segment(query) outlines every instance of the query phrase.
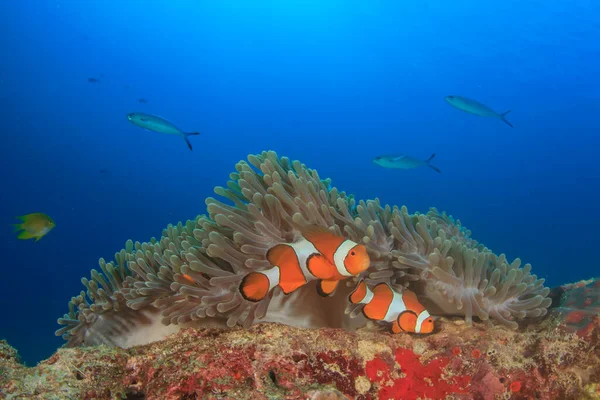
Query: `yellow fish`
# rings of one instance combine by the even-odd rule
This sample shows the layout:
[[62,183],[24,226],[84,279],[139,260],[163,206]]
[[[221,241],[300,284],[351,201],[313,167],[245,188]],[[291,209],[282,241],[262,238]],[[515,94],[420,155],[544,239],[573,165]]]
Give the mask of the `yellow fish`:
[[17,238],[24,240],[34,238],[38,241],[56,226],[54,222],[48,215],[41,213],[31,213],[26,215],[15,217],[22,220],[23,222],[19,224],[14,224],[15,230],[20,231]]

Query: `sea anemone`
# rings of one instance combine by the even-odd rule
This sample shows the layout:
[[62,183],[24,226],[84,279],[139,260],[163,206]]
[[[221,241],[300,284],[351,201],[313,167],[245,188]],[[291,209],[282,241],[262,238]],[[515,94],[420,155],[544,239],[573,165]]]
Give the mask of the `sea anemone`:
[[[159,339],[183,326],[211,325],[248,327],[256,321],[274,321],[305,327],[338,327],[353,329],[366,323],[357,306],[349,306],[346,296],[359,278],[370,284],[385,282],[400,290],[410,285],[433,315],[461,315],[470,324],[474,315],[483,321],[491,318],[512,329],[518,328],[517,320],[542,316],[551,302],[542,280],[530,274],[530,264],[521,268],[519,259],[509,263],[504,255],[497,256],[471,238],[469,231],[451,217],[432,209],[426,214],[409,214],[406,208],[382,206],[378,199],[356,202],[353,197],[332,187],[330,180],[321,180],[316,171],[269,150],[239,162],[226,187],[214,188],[223,201],[212,198],[206,200],[208,214],[165,229],[159,241],[154,238],[146,243],[128,241],[112,262],[99,261],[102,272],[92,270],[91,279],[81,279],[87,291],[71,299],[68,313],[57,322],[64,326],[55,333],[67,339],[67,346],[104,343],[126,347],[135,344]],[[318,225],[366,246],[371,259],[371,267],[330,298],[317,296],[314,284],[310,284],[286,296],[277,288],[257,304],[246,300],[239,293],[240,280],[249,272],[271,267],[264,256],[273,245],[297,240],[303,227]]]

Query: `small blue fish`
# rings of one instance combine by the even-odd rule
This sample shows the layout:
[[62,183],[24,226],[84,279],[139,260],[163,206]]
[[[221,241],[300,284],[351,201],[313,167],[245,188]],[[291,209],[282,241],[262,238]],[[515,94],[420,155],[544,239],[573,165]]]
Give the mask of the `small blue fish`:
[[410,156],[405,155],[393,156],[379,156],[374,158],[373,161],[376,164],[384,168],[397,169],[412,169],[424,166],[428,167],[441,174],[441,171],[430,163],[435,156],[434,152],[427,160],[423,161]]
[[493,110],[485,105],[474,100],[459,96],[446,96],[445,99],[449,104],[458,109],[465,112],[475,115],[484,117],[488,117],[500,119],[505,123],[511,127],[514,126],[504,117],[511,111],[509,110],[502,113],[498,113]]
[[134,124],[145,129],[161,133],[178,135],[183,137],[189,149],[192,150],[192,146],[188,138],[190,136],[199,134],[199,132],[191,132],[193,133],[184,132],[165,119],[157,116],[143,113],[131,113],[127,115],[128,120]]

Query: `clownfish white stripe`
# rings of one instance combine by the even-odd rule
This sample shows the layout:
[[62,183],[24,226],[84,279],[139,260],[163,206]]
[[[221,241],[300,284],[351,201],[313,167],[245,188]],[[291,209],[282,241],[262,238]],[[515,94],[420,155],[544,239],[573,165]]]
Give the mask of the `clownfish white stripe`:
[[388,308],[387,312],[384,318],[384,321],[389,322],[393,322],[397,318],[399,314],[403,312],[407,309],[403,300],[402,295],[396,292],[397,291],[392,291],[393,295],[392,301]]
[[340,245],[336,250],[334,254],[334,263],[337,270],[340,275],[349,277],[353,275],[346,269],[345,262],[346,257],[351,249],[357,244],[352,241],[346,240],[340,244]]
[[[265,298],[275,287],[279,286],[285,294],[289,294],[313,280],[320,280],[319,293],[323,295],[332,295],[339,281],[359,274],[369,267],[370,259],[365,246],[357,244],[333,233],[322,227],[314,226],[300,232],[301,236],[298,240],[292,243],[280,243],[268,249],[265,255],[266,260],[272,267],[266,270],[249,272],[240,282],[239,291],[244,299],[251,302],[258,302]],[[353,257],[345,259],[351,253]]]
[[418,333],[420,333],[422,325],[422,324],[426,319],[430,317],[430,315],[427,310],[423,310],[419,315],[416,322],[415,332]]
[[269,291],[270,291],[279,284],[280,280],[280,267],[276,266],[265,271],[261,271],[267,278],[269,282]]
[[313,280],[314,278],[310,272],[307,267],[307,261],[310,256],[314,254],[320,254],[319,252],[313,244],[313,243],[305,239],[295,242],[288,245],[293,248],[297,256],[299,265],[303,273],[307,280]]
[[359,303],[368,304],[370,303],[374,296],[373,292],[367,287],[366,288],[366,293],[364,297]]

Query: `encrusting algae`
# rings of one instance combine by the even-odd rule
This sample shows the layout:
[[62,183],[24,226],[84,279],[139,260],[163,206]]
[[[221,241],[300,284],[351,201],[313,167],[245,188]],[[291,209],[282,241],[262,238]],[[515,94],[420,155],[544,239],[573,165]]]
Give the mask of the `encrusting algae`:
[[[520,323],[545,315],[551,302],[543,280],[531,274],[530,264],[522,266],[519,258],[510,263],[503,254],[499,256],[474,240],[458,220],[432,209],[426,214],[409,214],[405,207],[382,206],[378,200],[355,201],[354,197],[331,187],[329,179],[321,180],[316,171],[269,150],[239,162],[226,187],[217,187],[215,191],[223,200],[206,199],[208,214],[165,229],[161,238],[144,243],[128,241],[112,263],[100,258],[100,272],[92,270],[91,279],[81,279],[87,290],[71,300],[68,313],[57,321],[63,327],[56,332],[66,338],[68,347],[83,344],[106,344],[124,347],[159,339],[184,327],[251,325],[258,320],[276,322],[303,327],[334,327],[352,330],[365,325],[367,320],[362,314],[365,302],[350,303],[349,295],[362,280],[370,290],[383,283],[398,295],[408,288],[417,295],[419,303],[433,316],[463,316],[469,326],[474,318],[492,321],[514,330]],[[239,290],[244,278],[258,273],[263,276],[276,266],[279,278],[288,273],[287,266],[274,264],[268,252],[279,246],[299,254],[294,246],[303,239],[302,233],[315,229],[366,248],[370,264],[366,271],[346,274],[343,285],[328,283],[327,279],[308,279],[289,294],[283,294],[280,285],[269,285],[260,298],[249,300]],[[316,246],[315,252],[303,252],[304,260],[297,260],[304,278],[318,276],[307,268],[306,257],[326,254]],[[341,266],[329,258],[328,266]]]
[[248,400],[288,399],[419,400],[427,399],[486,400],[508,399],[517,400],[599,399],[600,359],[598,336],[584,340],[576,335],[566,335],[543,324],[534,329],[487,329],[481,322],[469,327],[461,320],[442,319],[443,333],[431,335],[396,335],[364,328],[354,332],[337,329],[305,329],[273,323],[258,324],[246,329],[239,327],[224,329],[184,329],[160,341],[129,349],[102,346],[60,349],[51,357],[32,368],[26,368],[15,359],[16,352],[0,340],[0,393],[10,400],[23,399],[128,399],[171,400],[194,399],[219,400],[225,399]]

